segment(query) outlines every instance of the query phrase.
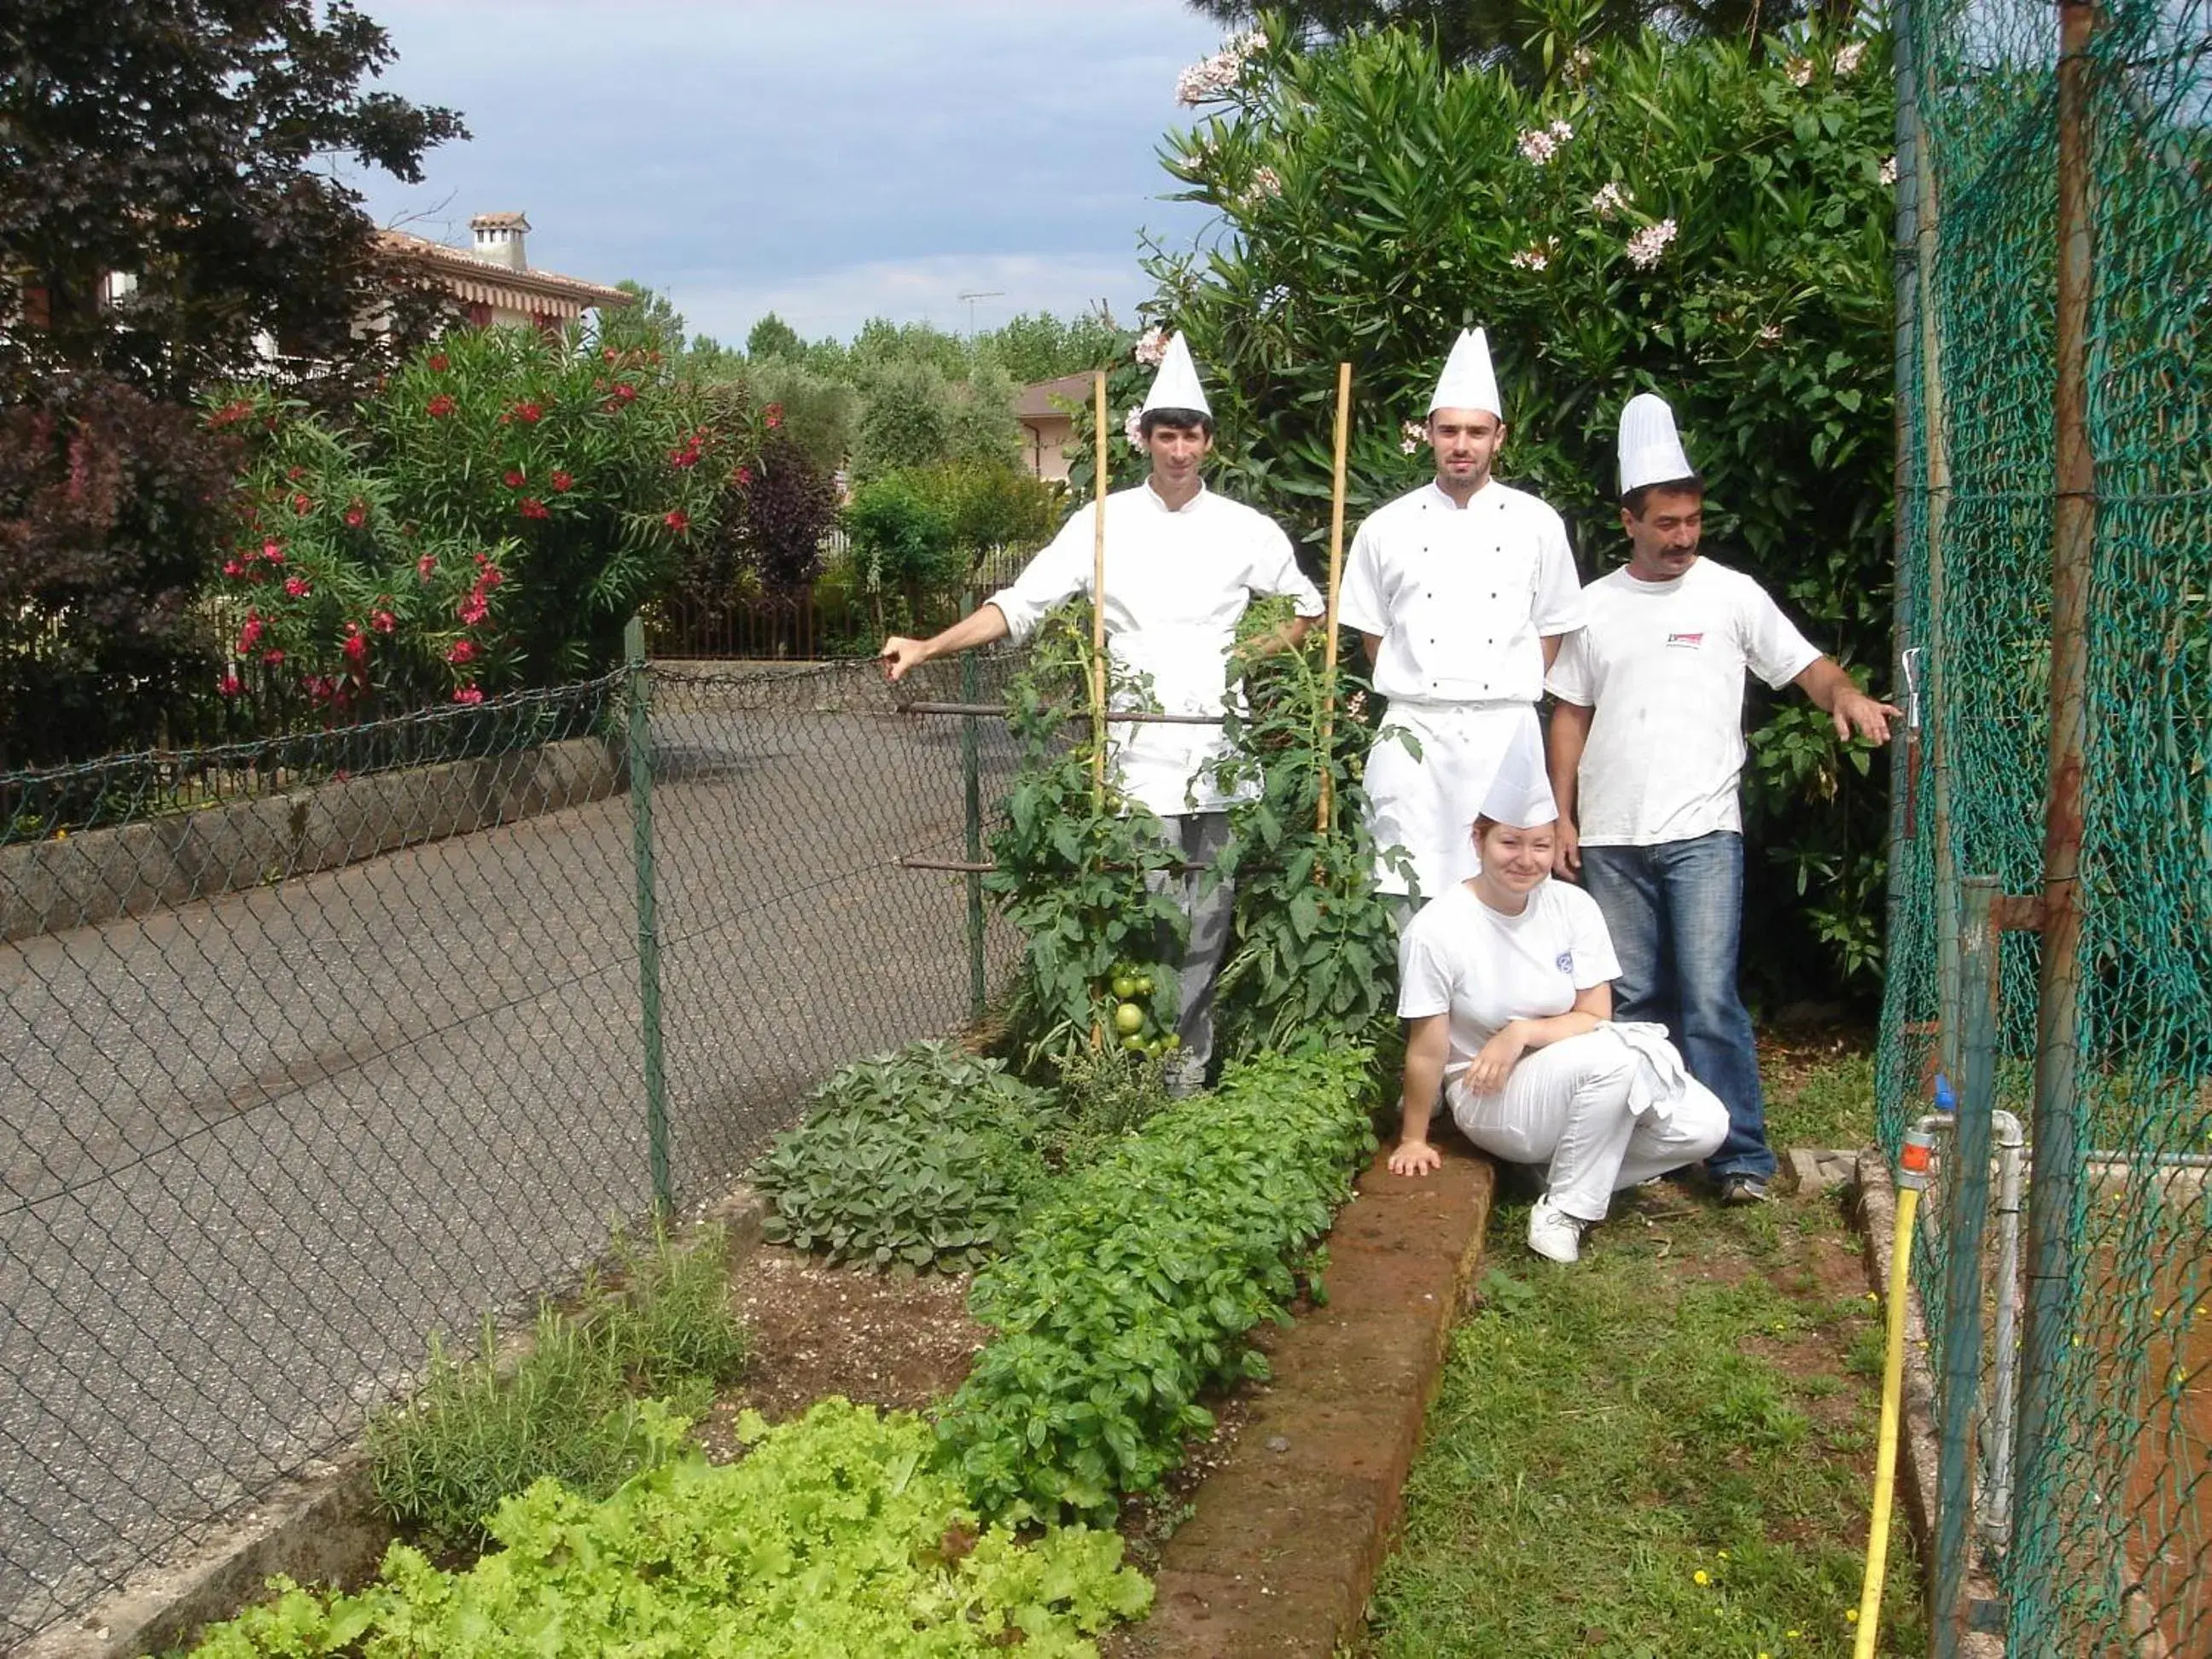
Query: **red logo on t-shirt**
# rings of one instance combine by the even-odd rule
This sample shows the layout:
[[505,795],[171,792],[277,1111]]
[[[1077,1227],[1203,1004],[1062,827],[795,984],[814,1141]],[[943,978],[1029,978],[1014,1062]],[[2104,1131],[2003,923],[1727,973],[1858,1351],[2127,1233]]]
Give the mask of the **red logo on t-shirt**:
[[1668,647],[1680,647],[1687,648],[1701,648],[1704,635],[1703,630],[1696,632],[1676,632],[1668,634],[1666,643]]

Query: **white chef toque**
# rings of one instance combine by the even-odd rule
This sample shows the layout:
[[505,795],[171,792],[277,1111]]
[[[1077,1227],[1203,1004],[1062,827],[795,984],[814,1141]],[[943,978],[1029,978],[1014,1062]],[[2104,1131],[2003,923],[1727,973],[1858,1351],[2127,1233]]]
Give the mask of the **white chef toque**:
[[1481,816],[1499,824],[1526,830],[1553,823],[1559,814],[1546,770],[1541,744],[1532,721],[1519,729],[1499,764],[1480,808]]
[[1623,496],[1646,485],[1693,479],[1698,476],[1681,444],[1669,404],[1656,394],[1644,392],[1630,399],[1621,412],[1618,443],[1620,492]]
[[1455,340],[1431,401],[1429,414],[1443,408],[1486,410],[1503,421],[1502,403],[1484,330],[1480,327],[1462,331]]
[[1139,413],[1164,409],[1194,410],[1211,417],[1211,411],[1184,337],[1179,333],[1168,341],[1163,358]]

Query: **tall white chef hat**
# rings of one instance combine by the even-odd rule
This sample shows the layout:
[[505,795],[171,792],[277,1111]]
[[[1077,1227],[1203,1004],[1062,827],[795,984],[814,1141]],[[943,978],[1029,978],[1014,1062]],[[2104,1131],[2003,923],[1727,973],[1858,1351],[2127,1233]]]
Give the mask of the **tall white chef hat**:
[[1620,493],[1624,496],[1645,485],[1693,479],[1698,476],[1681,444],[1669,404],[1656,394],[1644,392],[1630,399],[1621,412],[1618,441]]
[[1462,331],[1455,342],[1431,399],[1429,410],[1431,415],[1438,409],[1470,409],[1487,411],[1503,420],[1502,403],[1484,330],[1476,328]]
[[1480,807],[1480,816],[1498,824],[1529,830],[1555,821],[1559,815],[1556,801],[1548,781],[1540,741],[1533,721],[1521,726],[1503,757]]
[[1140,409],[1140,412],[1165,409],[1194,410],[1211,417],[1211,411],[1184,336],[1179,333],[1170,339],[1149,392]]

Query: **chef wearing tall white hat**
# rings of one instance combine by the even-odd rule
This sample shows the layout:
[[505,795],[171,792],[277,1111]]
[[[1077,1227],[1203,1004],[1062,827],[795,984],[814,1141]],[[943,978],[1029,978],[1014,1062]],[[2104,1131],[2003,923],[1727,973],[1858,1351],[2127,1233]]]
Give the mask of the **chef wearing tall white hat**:
[[1753,579],[1699,555],[1704,483],[1689,460],[1666,401],[1644,392],[1624,407],[1619,430],[1619,484],[1629,562],[1586,588],[1587,621],[1554,663],[1547,684],[1559,701],[1549,726],[1551,781],[1561,809],[1554,860],[1559,874],[1579,878],[1603,913],[1619,955],[1621,1018],[1668,1024],[1692,1071],[1729,1109],[1729,1134],[1706,1164],[1726,1202],[1763,1201],[1777,1162],[1766,1142],[1753,1034],[1736,981],[1744,884],[1738,786],[1746,753],[1742,726],[1746,671],[1778,690],[1793,683],[1832,718],[1838,737],[1885,741],[1898,710],[1863,693],[1844,669],[1810,644]]
[[1557,813],[1538,738],[1524,730],[1503,755],[1469,831],[1480,869],[1425,905],[1401,939],[1399,1014],[1408,1022],[1399,1143],[1388,1159],[1394,1174],[1420,1177],[1442,1163],[1427,1130],[1440,1095],[1462,1135],[1497,1158],[1544,1167],[1545,1193],[1531,1209],[1527,1239],[1534,1252],[1561,1262],[1577,1260],[1583,1229],[1606,1217],[1613,1193],[1708,1156],[1726,1133],[1727,1112],[1690,1074],[1660,1027],[1613,1024],[1611,982],[1620,972],[1602,915],[1587,893],[1551,878]]
[[1468,830],[1501,759],[1512,744],[1535,734],[1544,675],[1564,636],[1582,624],[1581,592],[1564,521],[1536,496],[1498,482],[1491,470],[1505,436],[1503,406],[1483,330],[1458,337],[1431,398],[1425,429],[1436,459],[1433,481],[1376,510],[1357,532],[1340,596],[1340,616],[1362,635],[1377,692],[1389,700],[1389,714],[1370,753],[1364,781],[1382,891],[1407,894],[1407,874],[1391,860],[1389,848],[1404,848],[1421,896],[1433,897],[1473,870]]
[[[1170,338],[1139,419],[1139,440],[1151,463],[1146,483],[1105,497],[1105,620],[1109,659],[1118,677],[1146,677],[1161,713],[1221,715],[1232,649],[1246,659],[1295,646],[1326,610],[1322,594],[1297,567],[1288,536],[1265,515],[1206,489],[1200,470],[1212,444],[1213,417],[1184,338]],[[1113,757],[1120,798],[1157,815],[1188,870],[1177,896],[1191,925],[1178,975],[1182,1002],[1175,1079],[1181,1088],[1194,1087],[1211,1056],[1212,994],[1229,930],[1233,896],[1230,883],[1207,874],[1228,842],[1227,807],[1257,791],[1251,781],[1224,789],[1217,770],[1230,751],[1218,724],[1129,724],[1118,726]],[[892,681],[931,659],[1006,639],[1027,640],[1048,610],[1093,588],[1094,511],[1079,509],[1014,580],[962,621],[927,641],[891,636],[879,653]],[[1280,629],[1237,647],[1236,628],[1253,598],[1289,596],[1296,615]]]

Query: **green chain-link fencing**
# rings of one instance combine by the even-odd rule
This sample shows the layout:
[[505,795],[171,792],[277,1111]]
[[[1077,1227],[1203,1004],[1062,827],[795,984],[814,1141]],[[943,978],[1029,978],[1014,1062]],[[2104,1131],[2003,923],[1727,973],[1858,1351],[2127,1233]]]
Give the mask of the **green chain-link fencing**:
[[[1917,673],[1923,724],[1899,756],[1881,1091],[1887,1143],[1929,1107],[1936,1069],[1958,1081],[1961,1110],[1916,1266],[1942,1376],[1943,1480],[1936,1554],[1938,1652],[1954,1652],[1964,1624],[2002,1624],[2015,1655],[2212,1653],[2212,8],[2201,0],[2125,0],[2097,7],[2014,0],[1945,6],[1899,8],[1899,647]],[[2002,1111],[2016,1115],[2029,1140],[2026,1222],[2007,1270]],[[1970,1565],[1995,1575],[1994,1605],[1974,1609],[1963,1587]]]
[[[967,872],[1013,766],[1004,722],[901,715],[872,662],[830,665],[670,665],[356,728],[0,777],[0,1648],[84,1608],[144,1561],[191,1545],[287,1474],[313,1468],[419,1373],[431,1330],[467,1331],[485,1311],[520,1314],[605,1251],[611,1228],[720,1194],[837,1065],[920,1037],[959,1032],[1005,984],[1018,950]],[[928,665],[900,698],[1002,702],[1011,655]]]

